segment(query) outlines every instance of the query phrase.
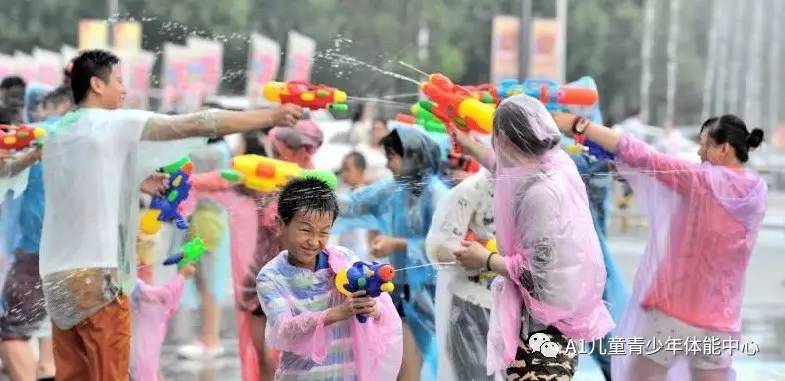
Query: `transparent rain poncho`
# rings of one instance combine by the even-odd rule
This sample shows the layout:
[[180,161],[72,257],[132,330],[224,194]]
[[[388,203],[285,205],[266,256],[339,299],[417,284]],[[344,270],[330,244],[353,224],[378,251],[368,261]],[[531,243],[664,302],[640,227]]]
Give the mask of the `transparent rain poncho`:
[[[431,226],[431,220],[438,202],[447,193],[447,187],[438,177],[440,161],[439,147],[423,132],[415,128],[402,126],[395,128],[401,139],[404,152],[401,165],[401,176],[396,180],[390,179],[380,180],[339,200],[341,204],[341,213],[330,234],[341,234],[349,229],[358,228],[377,230],[382,234],[406,240],[407,246],[406,252],[397,252],[388,257],[392,265],[398,268],[430,264],[430,260],[425,252],[425,238]],[[434,315],[435,281],[436,269],[429,266],[396,272],[396,287],[408,284],[410,299],[403,302],[404,320],[412,330],[424,361],[426,374],[435,374],[437,365]]]
[[519,341],[530,333],[533,327],[522,326],[522,317],[530,317],[538,325],[553,326],[571,339],[594,340],[602,337],[615,327],[602,298],[606,276],[602,254],[589,209],[585,187],[572,160],[558,146],[561,135],[552,118],[541,103],[525,95],[508,98],[497,109],[494,122],[493,151],[483,160],[495,169],[495,210],[498,249],[505,261],[510,277],[497,277],[492,287],[494,303],[488,337],[488,372],[505,369],[514,361]]
[[617,164],[620,172],[633,188],[636,202],[640,205],[649,225],[649,238],[635,278],[632,300],[615,334],[626,339],[626,356],[613,356],[613,380],[638,380],[661,379],[670,365],[669,380],[689,380],[687,368],[707,370],[720,379],[733,379],[731,359],[724,343],[734,340],[739,344],[743,288],[746,268],[766,209],[767,186],[760,176],[744,169],[732,169],[707,163],[697,164],[660,153],[628,134],[622,134],[617,151]]
[[40,256],[40,266],[48,312],[60,329],[69,329],[113,301],[119,293],[129,294],[135,278],[135,251],[138,222],[139,185],[144,178],[160,167],[204,146],[205,138],[183,139],[192,136],[212,136],[223,111],[209,110],[182,116],[169,116],[134,110],[115,110],[79,108],[60,119],[53,133],[48,136],[43,147],[43,161],[46,211],[44,217]]
[[[439,351],[439,366],[437,378],[447,380],[459,379],[485,380],[485,368],[489,314],[492,303],[488,287],[489,281],[478,272],[468,272],[457,266],[439,266],[436,290],[436,333]],[[493,174],[483,168],[449,191],[437,206],[426,241],[426,249],[432,262],[441,262],[453,257],[453,252],[461,248],[461,244],[470,230],[479,241],[486,241],[495,238],[493,202]]]
[[268,319],[265,334],[266,344],[283,351],[276,378],[287,379],[298,376],[315,380],[356,379],[360,381],[383,380],[396,380],[402,357],[402,339],[401,320],[389,295],[383,292],[376,300],[379,315],[361,323],[354,317],[326,326],[325,319],[329,308],[339,305],[346,297],[335,288],[335,273],[350,266],[357,258],[345,248],[329,246],[324,250],[328,263],[327,267],[313,271],[294,266],[288,262],[288,253],[284,251],[264,266],[257,277],[257,288],[262,307]]
[[[195,196],[196,206],[194,211],[189,217],[189,233],[187,239],[202,238],[209,254],[200,261],[197,274],[209,289],[207,290],[218,303],[223,303],[229,295],[227,284],[230,279],[230,249],[231,245],[229,227],[229,215],[222,205],[211,197],[209,192],[198,192]],[[190,157],[194,165],[194,173],[205,173],[222,170],[229,167],[231,159],[231,153],[228,146],[222,139],[207,145],[202,150],[191,152]],[[188,308],[195,308],[197,304],[196,281],[187,281],[183,299],[183,305]]]

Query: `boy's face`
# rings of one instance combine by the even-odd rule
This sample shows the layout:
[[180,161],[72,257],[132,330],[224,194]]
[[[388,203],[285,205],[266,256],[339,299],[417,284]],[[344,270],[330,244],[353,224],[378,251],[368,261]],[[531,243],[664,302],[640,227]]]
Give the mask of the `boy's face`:
[[326,246],[333,223],[334,217],[332,213],[306,212],[298,210],[288,225],[284,224],[282,220],[278,217],[278,221],[282,234],[282,242],[284,247],[289,253],[291,259],[295,265],[299,265],[305,267],[309,267],[314,265],[316,257]]
[[341,168],[341,178],[344,183],[350,187],[354,188],[359,186],[363,184],[364,180],[364,175],[362,171],[356,166],[353,160],[349,156],[343,160]]
[[393,152],[389,151],[385,153],[387,160],[387,168],[392,172],[395,177],[400,176],[401,172],[402,159],[401,156]]

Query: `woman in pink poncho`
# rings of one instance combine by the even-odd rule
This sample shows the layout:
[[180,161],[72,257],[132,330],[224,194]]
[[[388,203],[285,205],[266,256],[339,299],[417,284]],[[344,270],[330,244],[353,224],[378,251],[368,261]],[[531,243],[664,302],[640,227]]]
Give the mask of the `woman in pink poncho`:
[[578,362],[577,345],[572,339],[590,341],[603,337],[615,326],[602,299],[606,275],[598,238],[594,229],[585,188],[574,163],[559,147],[561,135],[552,118],[540,102],[525,95],[508,98],[497,109],[494,121],[493,152],[488,152],[483,164],[494,171],[494,208],[497,230],[496,234],[500,255],[495,255],[476,243],[464,243],[465,248],[456,252],[456,259],[467,269],[483,268],[500,273],[492,287],[494,303],[491,314],[488,338],[488,374],[497,370],[506,370],[508,380],[570,379],[574,374]]
[[619,170],[632,186],[635,196],[650,224],[649,240],[636,277],[633,298],[616,333],[626,339],[626,356],[614,356],[612,366],[614,380],[689,380],[729,380],[735,377],[731,366],[733,342],[739,343],[744,275],[765,212],[767,187],[762,178],[744,168],[750,152],[763,141],[763,131],[756,129],[749,132],[744,122],[736,116],[728,115],[708,119],[701,127],[699,154],[703,164],[694,164],[659,153],[635,138],[571,115],[558,113],[554,116],[562,131],[584,136],[616,154]]
[[[192,175],[192,200],[198,199],[201,193],[207,193],[227,211],[229,217],[231,250],[231,264],[235,296],[239,354],[243,381],[270,380],[274,370],[270,351],[265,348],[265,331],[266,319],[256,293],[256,274],[272,258],[280,252],[279,232],[275,217],[277,213],[277,192],[261,193],[246,188],[241,185],[234,185],[221,178],[220,173],[216,172]],[[266,152],[275,158],[296,163],[304,168],[313,168],[312,157],[322,143],[323,135],[318,125],[311,120],[303,120],[291,128],[276,127],[269,131]]]

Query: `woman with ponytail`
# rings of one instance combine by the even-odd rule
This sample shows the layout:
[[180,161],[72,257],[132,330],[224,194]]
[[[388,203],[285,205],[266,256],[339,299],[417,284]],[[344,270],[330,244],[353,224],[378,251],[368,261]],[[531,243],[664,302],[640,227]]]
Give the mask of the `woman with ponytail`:
[[[588,139],[615,153],[619,171],[633,187],[637,201],[648,220],[650,228],[648,243],[635,278],[633,297],[615,334],[626,339],[625,348],[627,356],[615,356],[612,361],[613,380],[724,380],[733,379],[731,346],[724,344],[739,341],[744,276],[766,208],[767,186],[761,177],[745,168],[750,152],[762,144],[763,132],[758,129],[749,130],[741,119],[731,114],[710,118],[701,126],[699,154],[703,163],[695,164],[662,154],[633,137],[569,114],[557,113],[553,116],[562,131],[581,139]],[[658,351],[650,347],[651,342],[660,347]]]

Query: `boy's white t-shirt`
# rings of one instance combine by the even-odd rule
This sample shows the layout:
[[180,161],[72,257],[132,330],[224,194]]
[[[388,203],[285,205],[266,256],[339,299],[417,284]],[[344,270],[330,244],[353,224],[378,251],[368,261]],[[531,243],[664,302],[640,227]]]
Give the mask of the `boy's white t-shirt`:
[[202,138],[160,142],[140,142],[146,123],[153,113],[139,110],[80,109],[63,117],[57,130],[44,141],[42,156],[46,206],[41,241],[39,269],[41,276],[67,270],[86,268],[118,268],[127,275],[131,272],[133,250],[138,216],[138,194],[141,181],[155,170],[204,145],[206,140]]

